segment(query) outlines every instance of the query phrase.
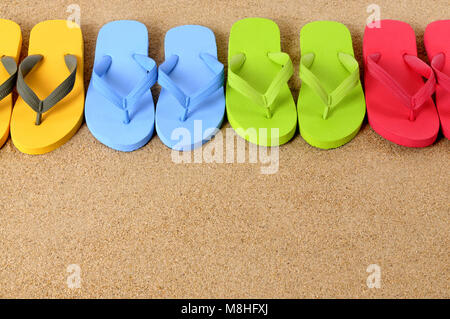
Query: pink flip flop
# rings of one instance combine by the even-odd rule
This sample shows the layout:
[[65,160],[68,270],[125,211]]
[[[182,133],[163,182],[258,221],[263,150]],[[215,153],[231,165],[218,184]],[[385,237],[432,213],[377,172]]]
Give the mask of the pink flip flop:
[[[431,67],[417,57],[416,39],[415,34],[411,26],[404,22],[392,20],[382,20],[379,28],[365,28],[363,45],[365,69],[365,88],[368,119],[372,128],[383,137],[397,144],[410,147],[424,147],[432,144],[436,139],[439,129],[439,119],[435,105],[431,97],[435,91],[436,81],[434,73]],[[427,78],[425,84],[422,77]]]
[[437,81],[436,92],[436,104],[440,120],[442,132],[447,139],[450,139],[450,20],[441,20],[429,24],[425,31],[424,42],[431,65],[435,73]]

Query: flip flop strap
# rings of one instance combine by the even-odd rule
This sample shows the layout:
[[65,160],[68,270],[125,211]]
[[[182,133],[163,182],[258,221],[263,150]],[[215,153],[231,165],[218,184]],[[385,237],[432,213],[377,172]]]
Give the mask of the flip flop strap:
[[414,71],[427,79],[424,85],[413,95],[411,95],[383,68],[378,63],[382,54],[376,53],[368,56],[367,59],[367,65],[369,73],[373,76],[390,90],[402,103],[406,107],[410,110],[409,119],[411,121],[415,120],[417,110],[431,97],[435,90],[436,80],[434,73],[431,67],[417,57],[412,55],[404,55],[404,62]]
[[152,86],[156,83],[157,77],[157,70],[155,61],[147,56],[139,54],[134,54],[133,57],[136,62],[146,71],[145,75],[125,97],[120,95],[114,88],[112,88],[104,78],[112,63],[112,59],[110,55],[103,56],[94,68],[92,76],[92,83],[95,89],[116,107],[122,111],[124,117],[123,121],[126,125],[130,122],[129,107],[134,105],[141,99],[143,95],[149,91]]
[[17,65],[15,61],[12,57],[2,56],[1,61],[4,67],[10,76],[7,80],[0,85],[0,101],[10,94],[11,94],[15,86],[17,77]]
[[327,119],[330,110],[337,105],[359,84],[360,80],[359,67],[358,63],[352,55],[340,52],[338,54],[338,58],[342,65],[350,74],[330,93],[328,93],[317,76],[310,70],[315,58],[315,53],[310,53],[306,54],[301,57],[300,71],[299,76],[303,83],[309,86],[321,99],[325,105],[324,111],[322,115],[323,119]]
[[237,74],[244,64],[247,56],[243,53],[238,53],[231,58],[228,73],[228,82],[230,86],[241,94],[253,101],[256,104],[266,109],[267,117],[271,118],[272,115],[271,110],[271,106],[279,95],[279,93],[289,80],[293,73],[293,64],[288,54],[281,52],[267,53],[267,55],[270,60],[275,63],[282,66],[281,70],[277,74],[272,81],[265,93],[261,93],[248,82]]
[[442,72],[443,69],[445,64],[445,55],[444,53],[440,53],[433,57],[433,58],[431,62],[432,67],[435,72],[437,80],[437,83],[447,91],[450,92],[450,76]]
[[44,57],[41,55],[30,55],[22,61],[19,67],[17,79],[17,90],[22,99],[37,113],[36,122],[36,126],[41,124],[42,113],[45,113],[65,97],[72,91],[76,79],[77,63],[77,58],[73,55],[67,55],[64,57],[66,65],[70,72],[69,76],[46,98],[41,101],[31,88],[25,82],[24,78],[36,65]]
[[223,87],[224,79],[224,68],[223,64],[219,62],[215,56],[207,53],[200,53],[199,57],[214,74],[213,78],[209,82],[208,84],[193,94],[191,95],[186,94],[170,77],[170,73],[174,70],[180,58],[176,55],[170,56],[159,68],[158,83],[172,95],[176,98],[179,103],[185,110],[181,120],[185,121],[188,116],[189,108],[196,105],[200,104],[219,89]]

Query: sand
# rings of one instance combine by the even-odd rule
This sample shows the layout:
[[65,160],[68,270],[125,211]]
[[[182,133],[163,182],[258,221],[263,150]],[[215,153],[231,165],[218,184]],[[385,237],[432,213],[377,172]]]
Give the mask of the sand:
[[[41,156],[30,156],[19,153],[9,140],[0,153],[0,297],[11,298],[71,297],[185,298],[256,297],[260,298],[347,297],[359,298],[400,297],[450,297],[449,280],[449,179],[450,142],[441,136],[433,146],[423,149],[411,149],[395,145],[381,138],[365,123],[361,131],[352,142],[336,150],[322,151],[311,147],[297,134],[293,140],[279,149],[279,171],[271,175],[261,174],[261,164],[243,163],[207,163],[175,164],[169,151],[155,135],[147,146],[130,154],[113,151],[96,141],[85,125],[68,143],[54,152]],[[297,71],[299,60],[299,30],[310,21],[328,19],[339,21],[347,25],[352,33],[357,58],[361,61],[362,36],[367,16],[366,7],[369,3],[358,1],[192,1],[98,1],[76,0],[81,9],[81,23],[85,41],[85,82],[89,81],[93,60],[97,33],[102,25],[115,19],[134,19],[147,24],[150,38],[150,55],[160,64],[163,60],[163,41],[165,32],[176,25],[200,24],[210,27],[216,34],[220,60],[226,62],[228,31],[236,20],[252,16],[272,18],[281,28],[282,48],[291,55]],[[416,32],[421,57],[425,58],[422,38],[426,25],[435,20],[449,18],[449,3],[445,0],[433,1],[433,6],[417,0],[396,1],[378,0],[382,17],[402,20],[411,24]],[[21,25],[24,37],[24,57],[31,27],[42,20],[68,18],[67,7],[75,1],[8,1],[0,2],[0,17],[14,20]],[[368,289],[366,268],[373,263],[381,267],[381,288]],[[81,289],[69,289],[67,267],[72,264],[80,265],[81,273]],[[300,83],[295,75],[290,83],[296,100]],[[153,91],[156,99],[160,89],[156,87]],[[230,124],[224,124],[223,134]]]

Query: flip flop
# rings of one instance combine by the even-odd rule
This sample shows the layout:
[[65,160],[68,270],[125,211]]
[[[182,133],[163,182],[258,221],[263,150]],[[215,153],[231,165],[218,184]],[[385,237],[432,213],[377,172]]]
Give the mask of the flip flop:
[[424,38],[424,42],[431,65],[435,73],[437,79],[436,94],[436,105],[440,120],[442,132],[447,139],[450,139],[450,20],[443,20],[439,21],[436,21],[428,25],[425,31]]
[[280,32],[276,23],[270,20],[261,18],[248,18],[236,22],[232,27],[229,40],[228,73],[226,100],[227,117],[231,125],[240,136],[252,143],[264,146],[274,146],[281,145],[289,141],[295,133],[297,122],[297,114],[294,100],[287,83],[293,72],[293,65],[288,54],[281,52],[280,43]]
[[84,104],[83,64],[83,40],[81,30],[77,25],[68,25],[67,20],[52,20],[38,23],[31,31],[29,43],[28,57],[23,60],[19,67],[17,82],[17,90],[20,96],[17,100],[12,114],[11,125],[11,137],[14,144],[20,151],[30,154],[42,154],[52,151],[66,143],[76,132],[82,123]]
[[141,148],[151,139],[154,129],[154,103],[150,88],[155,84],[157,77],[157,69],[156,64],[148,55],[148,33],[145,25],[136,21],[123,20],[111,22],[103,26],[98,35],[95,57],[94,67],[86,99],[85,115],[87,126],[95,138],[105,145],[116,150],[129,152]]
[[12,92],[16,84],[17,72],[17,64],[20,54],[22,39],[21,29],[18,24],[10,20],[0,19],[0,61],[2,66],[0,66],[0,147],[4,145],[9,135],[10,129],[10,122],[12,110]]
[[310,23],[303,27],[300,34],[301,52],[300,77],[302,84],[299,94],[298,107],[299,126],[301,135],[310,145],[324,149],[336,148],[345,144],[352,140],[359,131],[365,116],[365,99],[360,80],[359,66],[354,57],[351,35],[346,26],[340,23],[331,21],[318,21]]
[[[431,97],[435,89],[435,75],[431,68],[424,62],[417,57],[417,53],[415,33],[411,26],[404,22],[392,20],[380,20],[381,28],[365,28],[363,46],[365,66],[365,88],[368,119],[372,128],[383,137],[397,144],[409,147],[424,147],[432,144],[436,139],[439,129],[439,120],[436,108]],[[422,77],[428,78],[425,84]]]
[[162,87],[156,110],[156,129],[159,137],[164,144],[172,149],[186,151],[200,146],[213,136],[222,123],[225,109],[225,101],[223,88],[224,76],[224,67],[217,59],[217,51],[214,33],[206,27],[195,25],[186,25],[174,28],[168,31],[165,37],[165,53],[166,61],[159,67],[158,82]]

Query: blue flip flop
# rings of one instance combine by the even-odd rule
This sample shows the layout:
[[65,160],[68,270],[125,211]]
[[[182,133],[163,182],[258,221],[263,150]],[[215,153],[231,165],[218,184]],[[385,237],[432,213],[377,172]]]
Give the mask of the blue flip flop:
[[157,65],[148,55],[148,33],[145,25],[136,21],[121,20],[108,23],[101,28],[97,41],[94,66],[85,104],[85,116],[87,125],[94,137],[107,146],[116,150],[129,152],[144,146],[152,137],[154,129],[154,103],[150,89],[155,83],[157,79]]
[[217,48],[214,34],[209,28],[195,25],[178,26],[168,31],[165,38],[165,53],[166,61],[159,67],[158,76],[158,82],[162,87],[156,109],[156,128],[158,135],[164,144],[173,149],[177,150],[188,151],[200,146],[211,138],[221,126],[225,112],[224,83],[224,67],[217,59]]

